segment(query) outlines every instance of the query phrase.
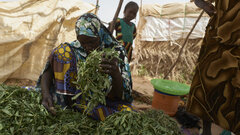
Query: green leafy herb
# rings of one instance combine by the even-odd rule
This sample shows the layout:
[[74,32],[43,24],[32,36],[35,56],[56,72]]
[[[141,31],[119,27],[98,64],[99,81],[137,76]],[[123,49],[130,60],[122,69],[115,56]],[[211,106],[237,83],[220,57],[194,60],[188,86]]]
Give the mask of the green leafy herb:
[[0,85],[0,135],[30,135],[28,134],[35,135],[52,135],[75,134],[89,134],[94,133],[97,126],[97,121],[91,119],[81,113],[68,110],[61,109],[60,107],[57,107],[57,112],[56,116],[50,115],[44,107],[40,103],[40,93],[33,91],[29,91],[25,89],[19,87],[13,86]]
[[[107,90],[111,88],[111,83],[108,75],[101,72],[99,71],[101,70],[100,65],[101,62],[103,57],[104,56],[110,60],[115,57],[116,58],[118,58],[118,52],[113,48],[106,48],[101,51],[96,50],[90,53],[86,60],[87,61],[79,61],[77,65],[78,69],[77,77],[77,81],[75,83],[77,87],[81,92],[75,96],[74,95],[73,100],[77,99],[80,95],[81,97],[82,103],[77,105],[81,108],[84,109],[84,112],[89,112],[93,110],[93,108],[100,104],[106,105],[106,101],[105,98],[107,94]],[[87,106],[86,104],[87,101]]]
[[162,111],[153,110],[149,110],[145,112],[143,112],[125,111],[114,113],[115,114],[109,116],[105,121],[101,122],[97,129],[97,134],[100,135],[183,135],[178,127],[178,126],[176,121],[163,113]]

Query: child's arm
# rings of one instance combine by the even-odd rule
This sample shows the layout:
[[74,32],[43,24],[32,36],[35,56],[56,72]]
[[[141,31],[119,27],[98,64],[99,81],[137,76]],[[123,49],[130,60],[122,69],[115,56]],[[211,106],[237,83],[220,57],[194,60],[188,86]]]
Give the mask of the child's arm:
[[117,34],[119,31],[120,29],[121,31],[120,20],[119,18],[118,18],[115,25],[115,28],[114,28]]
[[135,25],[134,25],[133,38],[134,40],[137,34],[137,30]]

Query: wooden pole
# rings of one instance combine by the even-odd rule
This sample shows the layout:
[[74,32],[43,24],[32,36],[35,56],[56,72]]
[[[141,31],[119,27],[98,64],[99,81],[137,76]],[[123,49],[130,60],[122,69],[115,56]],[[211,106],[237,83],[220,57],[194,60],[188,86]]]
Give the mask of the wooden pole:
[[166,79],[170,73],[171,73],[173,69],[176,65],[180,59],[180,57],[187,42],[191,34],[199,21],[202,16],[204,12],[205,11],[202,11],[196,21],[192,28],[188,34],[183,44],[181,49],[180,50],[179,54],[176,61],[171,67],[170,69],[164,77],[164,79]]
[[115,15],[111,24],[109,28],[110,28],[109,30],[112,34],[115,26],[115,24],[117,19],[122,6],[123,0],[120,0],[118,6],[117,10],[116,11]]
[[96,1],[96,2],[95,15],[97,15],[97,13],[99,6],[99,0]]

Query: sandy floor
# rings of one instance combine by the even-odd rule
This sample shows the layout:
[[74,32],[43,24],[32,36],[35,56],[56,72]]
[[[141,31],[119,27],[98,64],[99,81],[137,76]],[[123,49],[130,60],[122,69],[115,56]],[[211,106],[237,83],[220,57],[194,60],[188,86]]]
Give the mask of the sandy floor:
[[133,84],[133,90],[135,90],[145,95],[149,96],[153,96],[154,89],[153,88],[152,84],[150,82],[151,78],[137,76],[135,75],[132,76]]

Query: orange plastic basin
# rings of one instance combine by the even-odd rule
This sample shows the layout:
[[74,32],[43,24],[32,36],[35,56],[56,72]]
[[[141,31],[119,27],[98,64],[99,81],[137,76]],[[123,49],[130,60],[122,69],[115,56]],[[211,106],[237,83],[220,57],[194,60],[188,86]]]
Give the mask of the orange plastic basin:
[[180,100],[180,96],[177,96],[165,94],[160,92],[156,90],[155,89],[152,102],[152,106],[154,109],[158,109],[162,110],[167,114],[170,116],[174,116],[176,114],[178,107],[179,102]]

